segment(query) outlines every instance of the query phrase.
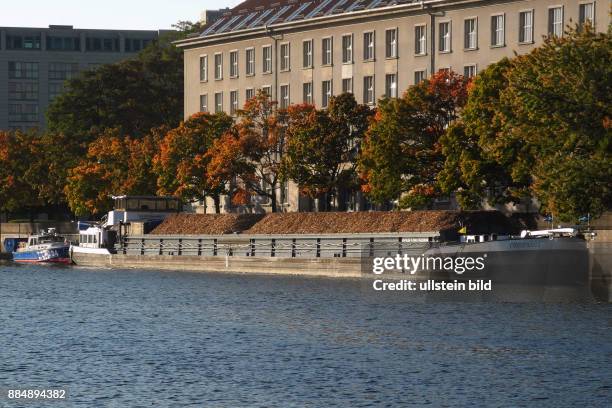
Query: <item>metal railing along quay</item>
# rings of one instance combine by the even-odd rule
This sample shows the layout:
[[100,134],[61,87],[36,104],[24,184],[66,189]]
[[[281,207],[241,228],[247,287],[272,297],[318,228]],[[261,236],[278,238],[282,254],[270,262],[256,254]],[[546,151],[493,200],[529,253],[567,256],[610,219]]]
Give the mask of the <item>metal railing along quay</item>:
[[186,235],[182,236],[172,235],[155,235],[123,236],[115,247],[117,254],[136,255],[210,256],[236,256],[302,258],[324,258],[378,256],[386,256],[405,253],[419,254],[439,242],[439,235],[436,231],[415,233],[357,234],[293,235]]

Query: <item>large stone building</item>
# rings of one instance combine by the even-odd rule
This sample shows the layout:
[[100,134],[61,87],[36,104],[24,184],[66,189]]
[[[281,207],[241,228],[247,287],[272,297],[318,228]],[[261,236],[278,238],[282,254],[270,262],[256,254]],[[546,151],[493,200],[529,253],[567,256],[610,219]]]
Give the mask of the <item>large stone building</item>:
[[[441,69],[449,69],[470,76],[502,58],[528,52],[540,44],[547,35],[562,35],[566,26],[591,21],[597,30],[606,31],[610,21],[610,1],[553,0],[339,0],[247,0],[206,26],[202,34],[177,42],[185,51],[185,117],[199,111],[225,111],[232,114],[259,89],[265,90],[283,107],[293,103],[309,102],[324,108],[332,95],[353,91],[358,102],[374,105],[380,96],[397,96],[407,88]],[[302,210],[301,200],[289,198],[283,207],[290,211]]]
[[49,26],[49,28],[30,28],[0,27],[0,129],[25,129],[37,127],[45,128],[45,112],[51,100],[63,91],[64,81],[71,78],[80,71],[132,57],[159,35],[158,31],[106,30],[75,29],[71,26]]

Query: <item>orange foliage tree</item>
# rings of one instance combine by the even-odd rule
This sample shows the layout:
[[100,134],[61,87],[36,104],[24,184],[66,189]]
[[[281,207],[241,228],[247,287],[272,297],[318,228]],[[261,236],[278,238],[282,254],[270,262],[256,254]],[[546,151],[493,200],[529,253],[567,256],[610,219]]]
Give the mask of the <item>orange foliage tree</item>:
[[224,191],[224,185],[219,182],[211,183],[207,173],[207,168],[211,158],[205,154],[214,142],[230,129],[233,123],[232,118],[224,113],[209,114],[204,112],[195,114],[176,128],[169,131],[160,142],[159,151],[156,155],[153,162],[153,170],[157,177],[158,195],[172,195],[180,198],[185,201],[202,200],[206,197],[213,197],[216,213],[220,211],[219,197]]
[[285,150],[285,111],[278,110],[276,102],[270,100],[266,93],[260,91],[255,97],[246,102],[244,109],[238,112],[238,121],[234,127],[220,138],[214,141],[213,146],[205,155],[211,160],[207,167],[208,181],[211,185],[221,184],[227,186],[234,205],[249,205],[251,196],[258,195],[269,199],[272,211],[276,212],[279,206],[277,193],[281,178],[281,160]]
[[0,131],[0,212],[11,211],[38,204],[38,200],[36,191],[28,181],[26,175],[29,166],[32,161],[32,144],[35,138],[33,134],[29,133]]
[[440,71],[429,79],[410,87],[400,99],[381,99],[375,118],[366,135],[359,161],[359,168],[365,182],[362,188],[374,202],[382,204],[399,198],[399,206],[406,208],[425,208],[439,194],[436,177],[443,167],[444,159],[441,146],[439,142],[447,127],[457,119],[462,108],[466,104],[468,79],[453,72]]
[[167,129],[163,127],[153,130],[151,134],[139,139],[120,136],[117,129],[109,129],[105,131],[93,142],[89,146],[86,157],[75,167],[69,170],[67,181],[64,191],[70,208],[76,215],[99,214],[111,208],[111,195],[130,194],[141,194],[145,195],[154,194],[156,190],[155,178],[151,171],[153,159],[158,150],[159,140],[161,136]]

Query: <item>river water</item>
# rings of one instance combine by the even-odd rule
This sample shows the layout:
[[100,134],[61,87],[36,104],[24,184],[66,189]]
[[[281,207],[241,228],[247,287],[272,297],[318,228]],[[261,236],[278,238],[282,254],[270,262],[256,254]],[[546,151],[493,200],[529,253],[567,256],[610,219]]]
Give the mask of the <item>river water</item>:
[[0,388],[56,388],[68,389],[68,400],[44,403],[14,402],[0,395],[0,406],[109,407],[318,407],[492,406],[499,407],[534,406],[610,406],[612,399],[612,305],[590,301],[574,303],[462,301],[403,293],[392,296],[377,293],[360,281],[256,276],[0,265]]

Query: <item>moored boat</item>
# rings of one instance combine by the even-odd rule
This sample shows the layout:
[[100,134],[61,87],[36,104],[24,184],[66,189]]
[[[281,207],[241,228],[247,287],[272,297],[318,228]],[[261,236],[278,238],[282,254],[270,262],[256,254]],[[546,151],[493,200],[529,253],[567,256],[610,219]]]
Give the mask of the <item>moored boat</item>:
[[21,263],[62,263],[67,264],[71,263],[69,252],[70,243],[63,237],[57,234],[54,228],[51,228],[46,231],[29,236],[27,242],[21,243],[17,249],[13,253],[13,261]]

